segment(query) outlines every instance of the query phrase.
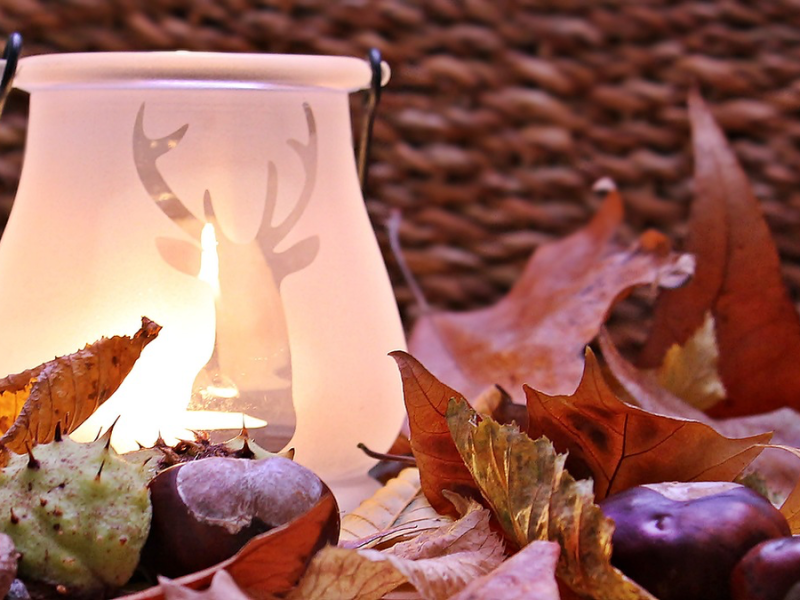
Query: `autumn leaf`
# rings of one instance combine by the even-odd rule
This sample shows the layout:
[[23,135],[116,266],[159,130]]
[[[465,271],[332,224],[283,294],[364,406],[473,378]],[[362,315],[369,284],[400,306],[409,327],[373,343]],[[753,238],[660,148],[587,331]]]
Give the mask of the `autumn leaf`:
[[697,257],[695,277],[684,288],[662,292],[656,306],[653,330],[642,354],[641,365],[657,367],[669,347],[676,343],[682,345],[701,326],[708,310],[713,315],[720,355],[719,371],[727,393],[727,398],[709,410],[713,416],[724,417],[766,412],[785,406],[800,409],[800,319],[790,299],[781,276],[779,256],[760,208],[745,174],[708,109],[696,91],[689,97],[689,113],[693,136],[695,164],[695,196],[691,211],[686,249]]
[[224,570],[220,570],[215,573],[212,579],[210,587],[206,590],[202,591],[196,591],[185,587],[171,580],[161,577],[158,578],[159,584],[164,593],[165,600],[252,600],[251,597],[246,595],[236,584],[232,577]]
[[796,485],[781,507],[781,511],[786,518],[793,534],[796,535],[800,534],[800,480],[799,478]]
[[719,352],[716,341],[713,318],[708,312],[704,324],[682,345],[674,344],[669,348],[657,373],[659,384],[663,387],[689,404],[701,410],[707,410],[725,397],[726,392],[718,373]]
[[375,600],[406,582],[412,584],[425,599],[444,600],[462,589],[472,580],[490,571],[502,562],[504,555],[502,541],[489,528],[490,513],[472,500],[466,513],[458,520],[421,534],[414,539],[397,544],[384,551],[365,549],[358,550],[327,547],[315,556],[297,588],[289,594],[288,600]]
[[529,544],[490,573],[472,581],[468,586],[449,600],[519,600],[561,600],[555,576],[555,570],[560,552],[560,546],[554,542],[536,541]]
[[[207,589],[217,572],[224,570],[229,573],[239,588],[256,600],[265,600],[285,593],[292,589],[303,574],[311,558],[320,548],[320,540],[328,537],[319,533],[326,528],[338,525],[338,520],[331,517],[338,514],[338,508],[332,494],[326,493],[310,510],[290,522],[263,533],[250,540],[238,553],[229,559],[207,569],[172,580],[177,585],[196,590]],[[145,591],[124,596],[124,600],[166,600],[165,591],[161,586],[155,586]]]
[[411,448],[420,471],[421,487],[425,496],[438,513],[457,516],[457,512],[450,501],[441,492],[448,489],[463,495],[478,497],[477,489],[452,440],[445,418],[448,401],[451,397],[464,398],[458,392],[443,384],[429,372],[413,356],[401,351],[391,352],[398,365],[401,374],[405,404],[409,420]]
[[339,540],[339,546],[349,548],[369,548],[401,541],[418,535],[424,531],[435,529],[453,519],[436,512],[421,492],[420,474],[417,468],[406,468],[398,476],[389,481],[372,496],[342,518]]
[[0,444],[17,453],[24,453],[28,446],[53,441],[58,423],[63,433],[71,433],[113,394],[130,371],[145,346],[155,338],[162,327],[143,316],[141,329],[133,337],[119,336],[104,338],[70,355],[60,357],[32,369],[0,379]]
[[615,396],[604,379],[597,361],[592,352],[587,349],[584,375],[577,390],[570,396],[550,396],[526,386],[529,413],[531,418],[529,433],[532,437],[545,435],[561,450],[565,450],[588,467],[595,481],[595,492],[598,499],[640,484],[667,481],[730,481],[762,452],[760,445],[769,442],[771,434],[767,433],[742,439],[728,439],[703,423],[656,414],[625,404]]
[[[800,447],[800,414],[789,408],[783,408],[768,413],[723,419],[714,419],[678,398],[660,385],[658,379],[652,372],[638,369],[622,357],[606,331],[602,331],[598,339],[606,363],[612,374],[638,406],[650,412],[701,422],[711,427],[720,434],[729,438],[743,438],[772,432],[771,444]],[[767,484],[770,492],[784,497],[789,494],[800,477],[800,461],[784,452],[768,447],[749,465],[748,470],[757,473]]]
[[463,459],[468,466],[485,499],[491,506],[508,538],[521,547],[535,541],[553,541],[559,544],[561,551],[556,572],[561,580],[577,593],[601,600],[654,600],[652,596],[626,577],[610,564],[613,522],[603,516],[601,509],[595,505],[591,479],[577,481],[564,469],[565,455],[556,453],[552,443],[544,437],[533,440],[513,426],[501,425],[491,419],[481,419],[465,402],[454,400],[449,403],[447,418],[454,439]]
[[416,323],[409,341],[409,351],[440,380],[470,398],[475,398],[490,385],[499,384],[520,404],[524,403],[520,385],[527,383],[550,394],[572,393],[579,381],[583,365],[582,350],[596,335],[615,300],[631,287],[646,284],[672,286],[681,285],[692,272],[693,258],[670,252],[666,238],[654,232],[646,232],[641,239],[626,249],[619,247],[613,239],[623,217],[622,201],[612,183],[606,181],[600,187],[607,197],[589,225],[564,239],[541,246],[534,253],[518,281],[507,295],[492,307],[463,313],[440,313],[422,316]]

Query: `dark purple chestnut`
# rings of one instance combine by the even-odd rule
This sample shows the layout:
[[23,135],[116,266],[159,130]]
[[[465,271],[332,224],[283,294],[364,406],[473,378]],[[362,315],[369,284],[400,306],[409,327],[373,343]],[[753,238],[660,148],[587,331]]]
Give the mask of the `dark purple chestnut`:
[[[162,471],[149,484],[153,509],[151,529],[143,554],[145,566],[159,574],[174,578],[210,567],[231,557],[251,538],[294,520],[314,507],[325,494],[331,494],[330,490],[313,472],[286,458],[278,457],[255,460],[215,457],[179,464]],[[322,545],[326,542],[334,544],[338,541],[338,510],[333,510],[329,520],[335,520],[336,524],[325,525],[319,533]]]
[[607,498],[600,503],[604,514],[614,520],[612,564],[661,600],[730,600],[730,578],[734,567],[750,548],[763,541],[790,535],[788,523],[781,513],[765,498],[746,487],[734,483],[699,482],[656,484],[632,488]]
[[731,579],[732,596],[734,600],[784,600],[794,586],[800,585],[800,537],[796,536],[769,540],[761,543],[750,549],[739,562],[733,572]]

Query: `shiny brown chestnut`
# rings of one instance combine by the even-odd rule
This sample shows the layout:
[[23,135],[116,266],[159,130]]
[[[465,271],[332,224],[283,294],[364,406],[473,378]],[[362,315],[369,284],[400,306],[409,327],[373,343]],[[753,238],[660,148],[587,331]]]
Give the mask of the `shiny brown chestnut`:
[[732,600],[784,600],[795,585],[800,587],[800,536],[769,540],[761,543],[750,549],[739,562],[733,572],[731,579]]
[[[274,457],[259,460],[213,457],[176,465],[159,473],[149,484],[153,509],[151,530],[143,552],[143,563],[148,570],[173,578],[205,569],[231,557],[251,538],[292,521],[311,509],[325,495],[331,495],[330,490],[313,472],[286,458]],[[338,510],[333,510],[327,524],[320,529],[320,545],[338,542]]]
[[750,548],[765,540],[791,535],[785,518],[767,499],[739,484],[715,482],[653,484],[632,488],[607,498],[600,503],[603,513],[614,520],[612,564],[661,600],[730,600],[730,575],[737,563]]

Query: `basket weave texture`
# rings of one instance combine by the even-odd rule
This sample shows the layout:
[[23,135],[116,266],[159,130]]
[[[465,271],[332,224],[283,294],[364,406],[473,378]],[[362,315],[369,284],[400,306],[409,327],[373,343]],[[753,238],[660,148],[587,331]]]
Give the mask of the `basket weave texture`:
[[[410,265],[431,305],[452,308],[472,308],[490,303],[510,287],[533,248],[569,232],[588,220],[597,205],[589,190],[599,176],[614,177],[627,201],[630,234],[654,226],[681,243],[691,192],[691,161],[685,104],[687,88],[695,82],[712,105],[751,179],[778,244],[787,281],[796,302],[800,296],[800,4],[797,0],[689,2],[565,0],[504,2],[500,0],[297,0],[0,0],[0,34],[23,33],[25,53],[180,49],[221,51],[364,55],[376,46],[393,69],[393,79],[385,90],[375,127],[367,201],[407,324],[413,321],[417,308],[389,250],[383,225],[393,207],[402,210],[401,240]],[[0,123],[0,203],[10,207],[21,167],[27,100],[14,94]],[[633,299],[616,312],[617,335],[634,343],[642,338],[643,303]],[[356,124],[362,114],[360,97],[353,100]]]

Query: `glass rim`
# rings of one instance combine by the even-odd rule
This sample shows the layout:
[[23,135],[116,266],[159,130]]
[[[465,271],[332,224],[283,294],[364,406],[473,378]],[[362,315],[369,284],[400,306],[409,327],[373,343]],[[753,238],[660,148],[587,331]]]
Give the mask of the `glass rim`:
[[[182,51],[144,51],[140,52],[98,52],[46,54],[24,57],[19,60],[13,86],[28,92],[49,89],[100,87],[140,87],[149,85],[158,86],[204,88],[263,88],[302,87],[323,88],[350,92],[369,88],[372,77],[370,63],[357,57],[290,54],[266,54]],[[389,80],[390,71],[388,65],[383,61],[381,86]]]

